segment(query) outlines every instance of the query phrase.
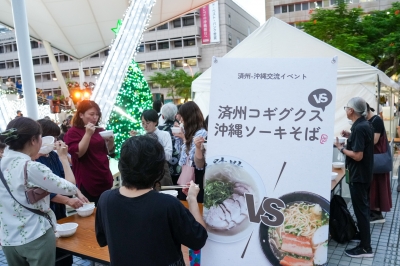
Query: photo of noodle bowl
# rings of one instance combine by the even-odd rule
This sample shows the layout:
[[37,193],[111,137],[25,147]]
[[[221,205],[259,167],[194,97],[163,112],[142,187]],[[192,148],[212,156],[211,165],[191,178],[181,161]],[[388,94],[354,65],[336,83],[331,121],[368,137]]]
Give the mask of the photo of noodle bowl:
[[284,214],[285,220],[281,226],[277,227],[269,227],[261,222],[260,226],[260,242],[264,253],[273,265],[292,266],[318,266],[327,265],[327,251],[329,232],[329,202],[324,198],[319,195],[308,192],[292,192],[279,198],[285,203],[286,207],[280,210]]
[[207,158],[207,167],[205,173],[204,198],[203,218],[206,224],[209,237],[210,240],[223,243],[229,243],[238,241],[250,235],[254,224],[250,224],[248,217],[248,213],[245,194],[253,194],[256,204],[260,204],[260,200],[264,197],[265,192],[264,185],[259,175],[251,166],[237,158],[230,156],[215,156],[217,157]]

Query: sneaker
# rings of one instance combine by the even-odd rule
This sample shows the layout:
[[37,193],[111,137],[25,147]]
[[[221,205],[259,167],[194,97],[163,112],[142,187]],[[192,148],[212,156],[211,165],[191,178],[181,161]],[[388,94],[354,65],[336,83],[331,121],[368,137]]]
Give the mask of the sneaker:
[[352,249],[346,250],[345,249],[345,254],[350,257],[357,258],[373,258],[374,256],[373,251],[372,253],[372,248],[366,249],[359,246],[356,247]]
[[349,241],[359,243],[361,242],[360,234],[361,233],[357,232],[354,237]]
[[377,211],[371,211],[370,219],[370,223],[372,224],[381,223],[385,223],[385,219],[382,214],[381,212]]

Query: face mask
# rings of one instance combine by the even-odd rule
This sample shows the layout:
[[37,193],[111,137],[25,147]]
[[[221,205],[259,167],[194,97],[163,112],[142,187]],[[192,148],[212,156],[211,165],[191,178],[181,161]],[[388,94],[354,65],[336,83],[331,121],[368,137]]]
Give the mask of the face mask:
[[351,120],[348,120],[348,122],[351,126],[352,125],[355,123]]

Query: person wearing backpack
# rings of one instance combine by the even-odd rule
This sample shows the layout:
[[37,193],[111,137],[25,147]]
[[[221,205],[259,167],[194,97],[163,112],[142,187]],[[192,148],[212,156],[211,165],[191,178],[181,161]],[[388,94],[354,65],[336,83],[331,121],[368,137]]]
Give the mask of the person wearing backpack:
[[344,108],[348,119],[352,121],[351,133],[346,131],[342,131],[342,136],[348,137],[346,148],[337,139],[335,145],[346,157],[346,170],[349,176],[349,185],[352,203],[355,215],[357,219],[357,224],[360,234],[360,244],[354,248],[345,251],[346,255],[352,257],[374,257],[371,246],[370,223],[370,187],[373,175],[372,171],[373,166],[374,131],[371,124],[366,120],[367,108],[365,100],[359,97],[353,97]]

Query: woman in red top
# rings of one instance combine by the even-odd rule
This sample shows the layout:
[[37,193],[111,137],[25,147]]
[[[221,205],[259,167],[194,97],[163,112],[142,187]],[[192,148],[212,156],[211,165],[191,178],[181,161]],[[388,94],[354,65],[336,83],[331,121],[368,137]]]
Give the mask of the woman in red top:
[[83,194],[89,201],[97,203],[100,196],[104,191],[111,189],[113,182],[113,178],[109,166],[108,154],[113,152],[115,148],[113,136],[105,141],[98,133],[105,130],[101,128],[96,128],[101,118],[101,112],[99,107],[94,101],[84,100],[78,104],[77,111],[72,120],[72,126],[64,136],[64,141],[68,146],[68,150],[72,158],[72,167],[76,180],[76,184]]

